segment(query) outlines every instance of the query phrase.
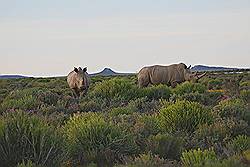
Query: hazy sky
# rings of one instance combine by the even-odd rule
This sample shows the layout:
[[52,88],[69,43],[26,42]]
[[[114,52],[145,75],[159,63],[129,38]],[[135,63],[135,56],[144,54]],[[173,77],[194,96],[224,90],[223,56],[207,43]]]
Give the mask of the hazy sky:
[[135,72],[145,65],[160,64],[168,64],[182,62],[193,65],[199,64],[240,67],[250,67],[250,0],[0,0],[0,74],[18,74],[38,76],[44,76],[65,75],[76,66],[88,67],[89,72],[101,71],[104,67],[109,67],[117,71]]

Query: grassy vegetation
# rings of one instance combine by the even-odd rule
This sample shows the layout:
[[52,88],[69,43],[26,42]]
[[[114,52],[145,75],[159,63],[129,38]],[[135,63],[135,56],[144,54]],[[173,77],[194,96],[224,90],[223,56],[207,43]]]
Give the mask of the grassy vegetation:
[[10,167],[17,166],[21,167],[46,166],[113,166],[120,167],[185,166],[249,166],[250,160],[250,74],[246,72],[241,74],[225,74],[221,73],[209,74],[197,83],[184,82],[175,88],[171,88],[164,85],[150,86],[146,88],[138,88],[136,76],[101,77],[101,76],[92,77],[89,93],[80,99],[75,99],[67,85],[65,77],[53,78],[0,79],[0,166]]

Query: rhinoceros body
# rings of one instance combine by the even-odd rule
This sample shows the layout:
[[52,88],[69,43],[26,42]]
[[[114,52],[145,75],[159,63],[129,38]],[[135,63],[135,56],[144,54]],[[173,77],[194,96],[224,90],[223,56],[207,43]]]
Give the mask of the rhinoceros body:
[[149,85],[150,84],[156,85],[161,84],[172,85],[170,86],[174,87],[179,83],[186,82],[184,81],[196,80],[200,78],[206,74],[203,74],[199,76],[196,75],[196,72],[194,75],[191,71],[185,64],[181,63],[178,64],[173,64],[168,66],[156,65],[152,66],[144,67],[139,71],[138,76],[138,81],[139,87],[145,87]]
[[67,82],[69,86],[73,91],[75,96],[78,97],[81,95],[85,95],[87,93],[90,83],[90,78],[87,72],[87,68],[85,68],[82,70],[80,66],[78,69],[76,68],[68,74],[67,78]]

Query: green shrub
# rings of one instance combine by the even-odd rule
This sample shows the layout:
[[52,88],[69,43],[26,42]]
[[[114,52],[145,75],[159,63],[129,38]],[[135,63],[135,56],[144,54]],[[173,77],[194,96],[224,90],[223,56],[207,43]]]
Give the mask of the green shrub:
[[128,105],[129,106],[133,108],[135,108],[136,111],[140,113],[150,113],[157,112],[160,107],[160,104],[158,100],[150,100],[146,97],[141,97],[143,98],[138,98],[134,100],[131,100]]
[[[122,129],[125,133],[127,130],[129,134],[130,133],[134,131],[133,129],[135,129],[135,126],[141,116],[139,113],[135,112],[129,112],[131,111],[126,109],[131,107],[126,106],[128,107],[122,107],[114,108],[114,113],[110,112],[105,113],[105,115],[104,115],[107,120],[108,121]],[[120,110],[119,108],[124,108],[124,110],[122,109]],[[113,110],[112,108],[111,111]]]
[[18,164],[17,167],[38,167],[31,161],[29,160],[26,162],[22,161],[24,162]]
[[8,93],[8,89],[1,88],[0,91],[0,104],[2,102],[5,97],[6,97]]
[[64,124],[65,120],[67,120],[70,116],[66,114],[59,108],[55,106],[43,106],[36,112],[36,116],[37,115],[41,118],[45,120],[50,124],[56,126],[62,126],[60,125]]
[[203,105],[200,104],[195,102],[191,102],[184,100],[182,101],[177,101],[174,103],[170,105],[165,108],[163,107],[160,111],[159,115],[159,119],[161,123],[162,128],[166,131],[172,132],[175,131],[180,131],[193,132],[196,128],[198,125],[206,123],[211,123],[213,119],[210,110],[206,109]]
[[0,141],[0,161],[3,166],[14,166],[21,162],[31,160],[34,164],[44,166],[59,166],[62,161],[65,157],[63,140],[61,136],[57,130],[53,127],[44,122],[43,120],[36,116],[20,111],[15,111],[15,112],[4,115],[0,124]]
[[134,126],[138,126],[141,128],[137,128],[138,130],[137,132],[141,133],[139,134],[146,138],[147,137],[149,137],[151,135],[155,135],[159,133],[160,132],[160,128],[158,119],[156,115],[143,115],[138,119],[138,123]]
[[188,167],[203,167],[206,162],[209,161],[216,161],[217,159],[215,152],[211,149],[202,151],[203,150],[198,149],[197,150],[193,150],[185,151],[182,153],[181,161],[183,165],[183,166]]
[[15,90],[10,93],[3,101],[1,105],[2,110],[13,109],[32,110],[36,110],[37,108],[43,104],[50,105],[54,105],[56,104],[59,97],[57,94],[51,92],[46,89],[42,88],[29,88],[27,89]]
[[202,104],[213,106],[217,105],[220,99],[221,96],[222,98],[223,92],[219,91],[217,92],[207,92],[203,95],[205,95],[206,102]]
[[81,101],[79,105],[80,105],[80,111],[83,112],[94,112],[101,111],[102,104],[100,103],[98,102],[100,101],[91,100],[89,101]]
[[[199,145],[201,147],[205,148],[214,146],[218,143],[226,144],[231,138],[238,135],[245,134],[247,133],[248,125],[245,121],[229,118],[227,119],[217,119],[210,125],[206,124],[200,125],[196,131],[195,130],[194,139],[199,141],[197,142],[203,145]],[[198,144],[196,144],[197,147]]]
[[[71,107],[77,105],[75,106],[79,107],[79,101],[77,99],[67,95],[65,96],[61,96],[60,99],[59,98],[55,107],[59,110],[57,111],[66,112],[67,112],[69,109],[71,114],[72,112]],[[76,109],[79,111],[79,108]],[[74,110],[73,112],[75,112]],[[81,102],[80,103],[81,105]]]
[[205,104],[206,102],[206,98],[204,94],[201,94],[197,92],[193,93],[186,93],[182,95],[174,94],[170,97],[170,101],[175,102],[173,101],[181,100],[185,100],[195,102],[197,102],[201,104]]
[[183,141],[181,138],[165,134],[157,134],[159,135],[149,137],[148,147],[148,151],[152,151],[153,155],[154,154],[160,155],[158,156],[165,159],[172,159],[179,160],[183,145]]
[[185,93],[182,95],[177,94],[173,94],[170,98],[170,101],[183,100],[189,100],[187,101],[197,102],[201,104],[206,105],[213,106],[218,104],[219,99],[222,95],[222,92],[210,92],[200,93],[196,92],[192,92],[190,93]]
[[137,151],[137,147],[131,135],[125,132],[120,128],[114,124],[111,123],[104,120],[103,116],[101,114],[93,113],[85,113],[83,114],[74,116],[67,122],[64,128],[66,137],[68,142],[68,147],[71,153],[72,159],[77,162],[84,163],[94,162],[98,164],[107,165],[111,165],[116,162],[121,162],[125,156],[130,156],[134,155]]
[[250,90],[242,90],[241,89],[240,94],[241,100],[242,98],[245,102],[250,103]]
[[182,95],[186,93],[196,93],[194,92],[201,93],[205,93],[206,89],[206,86],[202,84],[198,83],[184,82],[184,83],[177,85],[177,87],[173,89],[173,91],[175,94]]
[[130,128],[136,138],[136,142],[139,146],[141,151],[142,152],[146,150],[147,143],[147,139],[150,135],[154,135],[158,134],[161,130],[160,128],[158,119],[156,115],[148,115],[144,114],[142,115],[141,115],[136,119],[134,124],[133,124],[131,128]]
[[93,89],[90,96],[93,97],[93,96],[96,97],[105,98],[109,100],[114,99],[118,99],[122,101],[128,101],[138,96],[138,91],[136,87],[137,86],[130,82],[130,80],[126,79],[116,78],[115,78],[108,80],[104,80],[103,82],[97,83],[95,87]]
[[236,137],[232,140],[232,141],[228,143],[228,147],[232,149],[235,153],[242,153],[242,152],[247,150],[250,149],[250,137],[249,137],[245,135],[240,135]]
[[204,167],[247,167],[247,165],[241,162],[241,161],[234,158],[227,158],[229,159],[217,160],[207,160],[204,165]]
[[209,81],[212,79],[209,77],[201,77],[203,78],[199,79],[199,83],[200,83],[207,86]]
[[44,103],[44,104],[51,105],[56,105],[59,98],[59,95],[50,91],[46,90],[47,91],[40,90],[38,93],[38,100]]
[[170,164],[172,165],[167,164],[167,162],[162,158],[161,158],[157,155],[153,155],[153,154],[149,152],[149,153],[144,154],[140,154],[139,156],[135,158],[135,160],[128,163],[126,164],[128,165],[120,165],[115,167],[163,167],[167,166],[170,167],[174,167],[174,165]]
[[99,166],[95,163],[89,163],[89,165],[88,163],[86,167],[97,167]]
[[214,79],[209,80],[207,87],[208,85],[208,89],[222,89],[223,82],[224,81],[218,78]]
[[33,96],[38,96],[39,92],[41,92],[41,91],[46,89],[38,88],[27,88],[25,89],[18,89],[14,90],[11,92],[10,93],[6,98],[6,100],[17,99],[19,99],[23,97],[32,95]]
[[171,94],[171,89],[165,85],[156,85],[158,86],[153,86],[147,87],[140,89],[140,96],[142,97],[146,97],[150,100],[155,99],[169,99],[169,98]]
[[242,88],[246,88],[250,87],[250,81],[249,80],[247,81],[240,82],[240,87]]
[[118,107],[111,109],[109,113],[111,117],[114,117],[120,115],[129,115],[133,113],[136,109],[134,107],[126,106],[124,107]]
[[37,98],[31,95],[27,96],[25,96],[19,99],[4,100],[1,105],[1,107],[3,110],[12,109],[16,109],[29,110],[36,109],[41,105],[40,101],[37,100]]
[[[112,117],[108,113],[108,118],[112,123],[116,125],[124,131],[124,132],[130,134],[131,132],[133,136],[135,141],[139,147],[141,152],[145,151],[147,142],[147,138],[151,135],[155,135],[159,133],[160,132],[160,128],[158,119],[156,115],[152,114],[153,115],[145,114],[140,114],[136,112],[132,112],[128,111],[125,109],[125,111],[121,110],[118,107],[118,111],[115,111],[115,113],[111,113]],[[123,107],[125,108],[130,107],[128,106],[127,107]]]
[[222,101],[216,106],[214,107],[214,111],[222,117],[235,117],[239,119],[245,119],[246,114],[247,112],[247,108],[244,102],[245,101],[243,101],[239,99],[229,99],[231,100],[226,100]]

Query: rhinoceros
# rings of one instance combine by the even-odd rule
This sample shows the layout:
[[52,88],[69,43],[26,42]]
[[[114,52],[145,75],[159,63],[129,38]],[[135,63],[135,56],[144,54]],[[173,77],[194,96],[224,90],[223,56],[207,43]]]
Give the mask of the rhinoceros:
[[197,75],[197,72],[193,73],[191,72],[190,67],[192,66],[187,67],[184,63],[181,63],[177,64],[173,64],[168,66],[156,65],[145,67],[144,67],[139,71],[138,76],[138,81],[139,87],[145,87],[149,85],[150,84],[154,85],[161,84],[165,84],[172,87],[176,87],[177,84],[180,83],[187,81],[193,81],[195,82],[202,77],[206,75],[206,73],[200,74],[202,75]]
[[90,83],[90,78],[87,72],[87,68],[85,67],[83,70],[80,66],[79,68],[74,67],[74,70],[69,73],[67,77],[67,82],[69,86],[73,91],[75,97],[80,97],[81,95],[85,95],[87,93]]

